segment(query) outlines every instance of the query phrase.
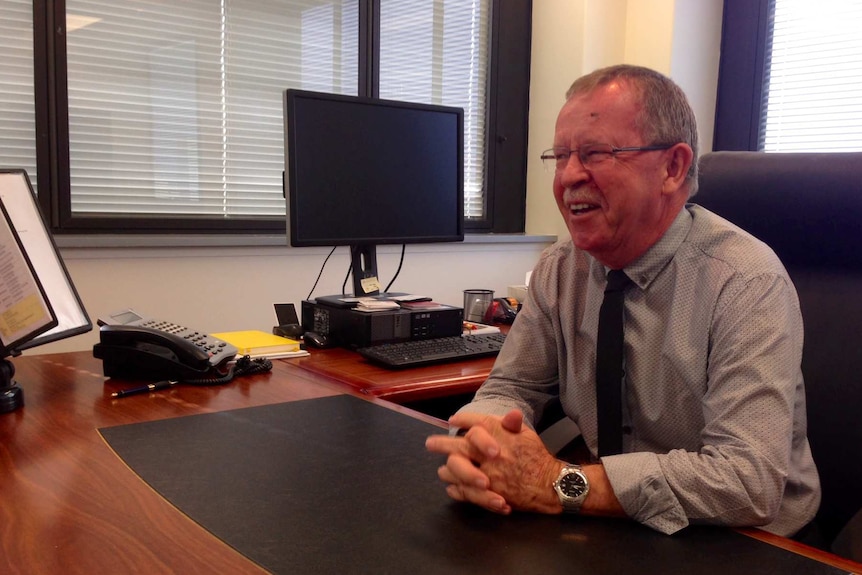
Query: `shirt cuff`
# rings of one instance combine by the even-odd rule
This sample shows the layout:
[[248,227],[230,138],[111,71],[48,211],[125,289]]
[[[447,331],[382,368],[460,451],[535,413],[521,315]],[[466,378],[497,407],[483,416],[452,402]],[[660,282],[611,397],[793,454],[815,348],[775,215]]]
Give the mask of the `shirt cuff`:
[[626,513],[635,520],[662,533],[671,534],[688,526],[689,522],[683,509],[664,476],[656,453],[631,453],[600,458],[615,495]]

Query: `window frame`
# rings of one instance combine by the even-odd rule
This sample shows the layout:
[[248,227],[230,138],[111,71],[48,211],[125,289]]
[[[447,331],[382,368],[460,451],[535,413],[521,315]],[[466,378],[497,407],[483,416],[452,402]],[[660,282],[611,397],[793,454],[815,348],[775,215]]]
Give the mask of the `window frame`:
[[[34,90],[35,94],[37,172],[40,206],[54,234],[285,234],[285,218],[249,217],[226,218],[175,216],[120,216],[113,214],[94,216],[73,215],[71,208],[66,51],[65,38],[65,0],[33,0],[34,39]],[[526,177],[532,0],[492,0],[486,155],[486,217],[482,219],[465,219],[465,231],[472,233],[524,233],[526,218]],[[379,48],[379,0],[359,0],[359,95],[374,96],[377,92]]]
[[724,0],[719,69],[713,147],[714,151],[758,151],[763,127],[765,65],[769,38],[769,17],[774,11],[774,0]]

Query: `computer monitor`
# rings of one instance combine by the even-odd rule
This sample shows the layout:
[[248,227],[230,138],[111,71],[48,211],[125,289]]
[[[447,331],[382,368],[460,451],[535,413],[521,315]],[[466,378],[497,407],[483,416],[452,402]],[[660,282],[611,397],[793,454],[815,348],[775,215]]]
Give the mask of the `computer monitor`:
[[285,91],[285,163],[288,235],[292,247],[350,245],[354,296],[379,294],[376,264],[376,245],[397,244],[463,241],[464,166],[463,112],[461,108],[321,93],[290,89]]
[[0,379],[0,413],[14,410],[23,403],[23,394],[12,379],[14,367],[7,357],[18,355],[25,349],[90,331],[92,325],[38,207],[31,184],[26,172],[20,169],[0,169],[0,279]]

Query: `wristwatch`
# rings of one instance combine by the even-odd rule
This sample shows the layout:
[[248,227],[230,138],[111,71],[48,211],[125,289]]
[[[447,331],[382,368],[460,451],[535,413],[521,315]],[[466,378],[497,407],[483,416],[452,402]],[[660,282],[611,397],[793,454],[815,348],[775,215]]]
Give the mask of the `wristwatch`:
[[564,467],[555,481],[553,485],[554,489],[558,496],[564,512],[574,513],[578,513],[589,491],[589,482],[580,465],[569,464]]

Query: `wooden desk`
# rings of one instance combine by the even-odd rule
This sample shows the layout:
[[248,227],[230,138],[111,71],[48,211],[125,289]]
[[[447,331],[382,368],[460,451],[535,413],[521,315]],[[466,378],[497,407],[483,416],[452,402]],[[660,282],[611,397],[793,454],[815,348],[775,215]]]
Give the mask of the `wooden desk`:
[[[185,516],[141,481],[105,444],[96,430],[103,427],[335,395],[347,392],[346,386],[288,362],[275,362],[273,373],[242,378],[222,387],[182,387],[121,399],[112,399],[109,394],[121,387],[101,376],[101,363],[85,352],[15,358],[16,379],[24,390],[25,406],[18,411],[0,416],[0,572],[13,574],[100,573],[229,573],[260,574],[264,571]],[[861,565],[750,529],[746,531],[754,536],[845,570],[862,573]],[[440,423],[376,398],[370,400],[434,423]]]
[[360,393],[385,399],[400,404],[474,393],[487,377],[495,361],[495,357],[489,357],[402,370],[392,370],[371,363],[355,352],[340,348],[323,350],[310,350],[311,356],[285,360],[307,371],[324,376]]
[[[319,374],[361,393],[384,399],[400,404],[413,404],[455,396],[472,395],[487,378],[497,357],[489,357],[400,370],[389,369],[373,364],[355,352],[342,348],[333,348],[324,350],[310,349],[311,356],[287,360],[307,371]],[[511,326],[500,325],[501,332],[507,333]]]
[[180,387],[151,394],[112,400],[110,394],[123,386],[105,382],[100,361],[85,352],[20,357],[15,359],[16,379],[24,391],[25,406],[0,418],[0,574],[213,573],[261,574],[263,570],[189,519],[141,481],[102,440],[96,429],[103,427],[346,393],[346,389],[310,372],[277,360],[272,373],[238,379],[221,387]]

